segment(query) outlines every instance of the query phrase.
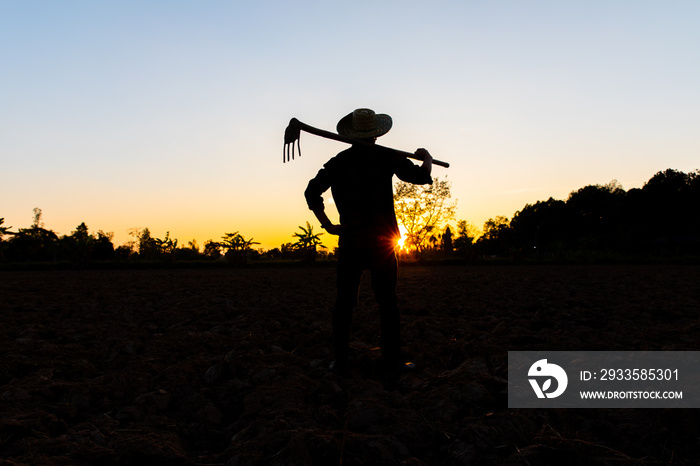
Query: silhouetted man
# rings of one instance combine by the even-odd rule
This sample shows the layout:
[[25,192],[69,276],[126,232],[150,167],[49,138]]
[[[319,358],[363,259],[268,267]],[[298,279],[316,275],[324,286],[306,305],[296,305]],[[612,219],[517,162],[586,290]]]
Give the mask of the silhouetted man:
[[[414,365],[401,361],[400,314],[396,298],[397,268],[395,250],[400,234],[393,205],[393,176],[412,184],[431,184],[432,156],[424,149],[419,149],[414,153],[424,161],[420,166],[392,151],[366,144],[355,144],[328,161],[308,185],[305,194],[308,205],[326,231],[339,237],[337,273],[337,298],[332,317],[334,360],[330,367],[333,371],[340,374],[347,373],[349,341],[353,309],[357,306],[360,281],[364,270],[370,270],[372,287],[380,310],[381,330],[380,341],[384,365],[390,375],[412,369]],[[339,134],[372,143],[391,129],[392,121],[390,115],[378,114],[369,109],[357,109],[340,120],[336,127]],[[340,219],[339,224],[332,223],[325,212],[322,194],[330,188]]]

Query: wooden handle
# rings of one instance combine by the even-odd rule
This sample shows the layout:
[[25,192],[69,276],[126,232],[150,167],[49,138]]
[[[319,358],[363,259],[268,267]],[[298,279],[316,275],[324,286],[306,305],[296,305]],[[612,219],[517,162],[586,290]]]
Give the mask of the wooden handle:
[[[412,153],[374,144],[361,140],[340,135],[332,132],[319,129],[306,124],[293,117],[290,121],[290,126],[296,126],[309,133],[322,137],[350,144],[356,144],[374,147],[394,152],[405,157],[422,161],[423,159]],[[439,160],[433,159],[432,164],[448,168],[451,164]]]

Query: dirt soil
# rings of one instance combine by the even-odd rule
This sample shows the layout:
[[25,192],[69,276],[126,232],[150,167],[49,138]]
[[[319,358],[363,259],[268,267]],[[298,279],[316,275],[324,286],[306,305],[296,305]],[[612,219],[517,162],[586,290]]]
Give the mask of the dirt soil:
[[403,314],[404,351],[419,369],[392,386],[384,383],[378,346],[378,314],[366,276],[354,320],[350,376],[343,379],[329,373],[330,309],[334,299],[335,270],[329,267],[275,268],[0,272],[0,465],[333,465],[414,465],[695,464],[700,455],[700,411],[689,409],[508,409],[507,404],[507,350],[699,350],[700,266],[413,266],[400,269],[399,299]]

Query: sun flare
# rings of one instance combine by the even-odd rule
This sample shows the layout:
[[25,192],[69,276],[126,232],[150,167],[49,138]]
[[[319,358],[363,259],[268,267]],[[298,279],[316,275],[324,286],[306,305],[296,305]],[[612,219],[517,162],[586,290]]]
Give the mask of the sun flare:
[[402,226],[404,225],[399,225],[399,229],[400,235],[401,235],[397,241],[396,248],[400,250],[405,250],[406,248],[405,241],[406,243],[407,235],[406,237],[407,230]]
[[406,240],[405,236],[402,236],[398,239],[397,244],[397,248],[400,249],[404,249],[405,240]]

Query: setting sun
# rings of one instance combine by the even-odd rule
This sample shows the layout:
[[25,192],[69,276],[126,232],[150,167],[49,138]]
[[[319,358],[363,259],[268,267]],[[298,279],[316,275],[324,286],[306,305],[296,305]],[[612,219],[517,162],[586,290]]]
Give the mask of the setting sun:
[[403,236],[399,238],[397,242],[397,248],[400,249],[404,249],[404,245],[405,241],[406,238]]
[[399,225],[399,228],[401,236],[400,237],[397,241],[397,249],[401,250],[405,250],[406,249],[405,242],[407,238],[406,235],[407,231],[403,225]]

